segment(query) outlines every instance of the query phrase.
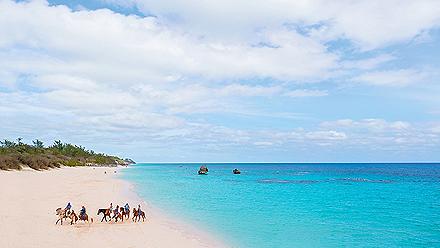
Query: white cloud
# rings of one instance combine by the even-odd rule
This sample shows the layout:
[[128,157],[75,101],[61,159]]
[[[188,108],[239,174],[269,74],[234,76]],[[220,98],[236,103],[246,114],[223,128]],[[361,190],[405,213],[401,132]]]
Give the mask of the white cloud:
[[353,69],[370,70],[376,68],[381,65],[394,60],[397,58],[389,54],[380,54],[380,55],[364,59],[352,60],[348,60],[341,63],[343,67],[349,69]]
[[347,138],[347,136],[345,133],[332,130],[328,130],[330,131],[318,131],[310,132],[306,133],[306,137],[309,139],[316,140],[343,140]]
[[314,97],[327,96],[328,94],[328,92],[327,91],[317,90],[311,90],[304,89],[300,90],[294,90],[286,92],[284,95],[290,97]]
[[403,131],[411,128],[411,124],[407,122],[403,121],[395,121],[391,122],[383,119],[364,119],[357,121],[349,119],[341,119],[341,120],[322,122],[321,126],[325,128],[331,128],[354,129],[367,129],[371,131],[383,131],[387,132],[392,131]]
[[[422,0],[418,1],[406,0],[377,0],[365,1],[359,0],[353,1],[349,0],[335,1],[316,0],[296,1],[272,1],[256,0],[234,1],[230,0],[218,1],[211,0],[202,2],[196,0],[182,1],[164,0],[160,1],[148,0],[131,0],[131,4],[136,4],[138,8],[148,14],[154,14],[176,25],[181,25],[184,29],[218,38],[228,39],[235,38],[252,37],[256,30],[278,27],[287,23],[310,25],[306,31],[312,36],[326,41],[341,38],[347,38],[364,49],[372,49],[398,42],[409,40],[421,35],[427,35],[424,31],[440,26],[440,2],[435,0]],[[110,0],[109,2],[126,4],[127,1]]]
[[262,141],[259,141],[252,143],[257,146],[264,146],[262,147],[268,146],[272,146],[273,144],[272,142]]
[[372,85],[383,86],[395,86],[393,87],[406,86],[412,84],[424,83],[422,82],[426,77],[426,73],[420,71],[409,69],[402,69],[398,70],[378,71],[368,72],[357,76],[352,79],[353,81]]
[[218,93],[222,95],[228,96],[232,95],[241,96],[271,96],[279,93],[283,91],[282,87],[278,86],[267,86],[269,87],[261,86],[253,86],[238,84],[232,84],[224,87],[218,90]]
[[275,105],[293,102],[287,97],[319,97],[332,93],[320,89],[316,83],[311,87],[304,82],[324,82],[349,70],[374,70],[355,78],[360,82],[383,85],[407,85],[420,80],[424,73],[416,70],[377,71],[376,67],[394,59],[391,55],[379,55],[366,59],[344,60],[339,51],[330,50],[327,42],[343,38],[349,39],[363,49],[370,49],[414,38],[422,32],[438,25],[435,17],[437,2],[423,1],[408,15],[411,2],[403,1],[394,8],[398,16],[390,15],[388,25],[381,26],[385,10],[391,9],[392,0],[379,5],[378,1],[371,2],[371,7],[360,1],[323,2],[319,1],[252,2],[248,1],[204,1],[170,2],[166,0],[140,3],[139,7],[159,16],[142,18],[134,15],[125,16],[106,9],[92,11],[83,9],[74,11],[65,6],[50,6],[44,1],[17,2],[0,0],[0,132],[0,136],[14,136],[44,134],[48,139],[67,137],[94,142],[127,143],[141,140],[155,147],[181,147],[211,148],[256,146],[278,148],[295,146],[371,144],[423,144],[423,139],[431,141],[436,133],[434,128],[424,133],[407,122],[375,119],[337,121],[336,125],[329,123],[302,129],[289,125],[281,131],[275,129],[263,130],[256,126],[249,128],[230,122],[231,127],[211,123],[199,113],[233,113],[251,119],[261,118],[268,122],[275,118],[294,122],[308,118],[308,113],[293,113],[297,108],[290,105],[257,107],[277,97],[283,98]]
[[431,129],[432,132],[436,134],[440,134],[440,124],[438,125],[434,125]]
[[[242,79],[262,79],[267,78],[292,82],[328,78],[338,66],[338,56],[328,52],[326,46],[310,38],[284,27],[260,32],[260,40],[274,46],[260,46],[240,41],[228,42],[201,37],[170,27],[154,17],[143,18],[118,14],[106,9],[92,11],[84,10],[74,11],[65,6],[50,6],[44,1],[17,2],[9,1],[0,1],[0,75],[0,86],[19,92],[32,91],[36,102],[42,106],[70,111],[81,116],[100,113],[119,115],[130,110],[135,115],[153,114],[198,113],[222,111],[244,111],[245,106],[235,99],[246,97],[282,95],[286,88],[278,85],[267,86],[225,82],[236,82]],[[301,94],[317,95],[318,91],[305,91]]]
[[1,56],[10,63],[2,65],[2,70],[17,73],[25,71],[31,73],[74,74],[81,77],[109,83],[123,82],[127,84],[143,81],[158,83],[169,80],[196,77],[203,77],[208,79],[262,77],[269,77],[284,80],[300,80],[325,77],[337,66],[337,55],[328,53],[325,46],[307,37],[286,29],[273,30],[262,33],[262,39],[275,45],[277,47],[255,46],[245,42],[231,42],[213,41],[176,30],[162,24],[154,17],[142,18],[117,14],[108,10],[86,11],[73,11],[64,6],[48,6],[40,1],[16,3],[3,0],[0,4],[0,28],[2,32],[0,39],[0,47],[3,51]]
[[[235,82],[245,79],[269,78],[291,82],[327,78],[337,66],[338,56],[328,52],[325,45],[285,28],[260,32],[261,40],[275,46],[258,46],[242,41],[226,42],[193,35],[165,24],[155,17],[126,16],[104,9],[94,11],[84,10],[74,11],[65,6],[50,6],[44,1],[15,2],[2,0],[0,4],[0,87],[4,87],[21,98],[31,97],[33,106],[69,113],[71,117],[84,122],[90,119],[90,125],[115,125],[123,119],[132,120],[134,126],[142,126],[142,122],[153,124],[163,119],[164,126],[172,126],[183,121],[175,114],[184,113],[228,112],[252,112],[240,97],[264,97],[280,95],[286,90],[283,86],[273,85],[267,86],[225,82]],[[16,107],[14,102],[7,105],[12,108]]]
[[423,122],[417,123],[410,123],[406,121],[389,121],[382,119],[363,119],[359,120],[343,119],[341,120],[333,121],[329,121],[321,123],[320,127],[324,129],[331,129],[349,134],[349,139],[346,140],[346,145],[355,146],[363,146],[367,149],[380,150],[391,149],[389,150],[422,149],[431,146],[440,144],[435,131],[435,125],[431,125]]

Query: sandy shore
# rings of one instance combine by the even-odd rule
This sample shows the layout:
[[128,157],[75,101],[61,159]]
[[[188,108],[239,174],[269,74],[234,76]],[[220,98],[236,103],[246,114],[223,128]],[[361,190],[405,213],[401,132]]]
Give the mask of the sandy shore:
[[[8,172],[0,171],[0,201],[2,205],[0,209],[0,247],[4,248],[13,247],[110,247],[174,247],[226,247],[222,243],[194,228],[185,226],[154,210],[146,203],[140,200],[130,189],[130,184],[113,176],[115,168],[63,168],[40,172],[29,170]],[[123,223],[100,223],[101,218],[96,215],[98,208],[106,208],[110,202],[121,205],[128,201],[132,208],[140,204],[146,212],[148,220],[143,223],[135,223],[130,220]],[[77,214],[82,204],[86,207],[89,215],[94,218],[94,223],[90,225],[82,222],[72,226],[65,222],[63,226],[55,225],[56,218],[55,209],[59,207],[64,207],[69,200]]]

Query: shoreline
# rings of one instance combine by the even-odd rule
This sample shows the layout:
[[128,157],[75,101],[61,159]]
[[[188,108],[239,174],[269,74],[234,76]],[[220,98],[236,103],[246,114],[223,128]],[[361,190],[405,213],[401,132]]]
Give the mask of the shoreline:
[[[132,183],[119,177],[119,172],[127,167],[64,167],[45,171],[37,171],[25,169],[21,171],[0,171],[0,200],[4,205],[0,210],[0,232],[5,237],[0,240],[0,247],[110,247],[226,247],[223,243],[209,234],[178,219],[168,216],[149,202],[142,199],[138,196]],[[130,220],[126,220],[122,223],[104,223],[96,214],[97,208],[106,208],[112,201],[114,206],[124,204],[128,201],[131,208],[140,204],[146,213],[147,221],[135,223]],[[94,223],[90,224],[80,222],[72,226],[65,221],[62,226],[54,224],[57,218],[55,214],[56,208],[65,206],[68,201],[72,203],[74,211],[78,213],[82,203],[86,207],[88,215],[94,219]]]
[[[121,178],[120,174],[114,175],[114,179],[121,181],[121,183],[125,184],[124,190],[134,198],[131,198],[143,203],[143,209],[146,210],[146,218],[152,217],[163,225],[170,227],[168,228],[176,229],[189,236],[202,236],[205,238],[200,241],[206,241],[215,246],[208,246],[211,247],[222,248],[231,247],[231,246],[211,233],[196,227],[194,224],[177,216],[168,214],[164,210],[147,200],[139,196],[136,188],[136,184],[125,179]],[[130,166],[126,167],[127,166],[118,166],[118,171],[130,169]]]

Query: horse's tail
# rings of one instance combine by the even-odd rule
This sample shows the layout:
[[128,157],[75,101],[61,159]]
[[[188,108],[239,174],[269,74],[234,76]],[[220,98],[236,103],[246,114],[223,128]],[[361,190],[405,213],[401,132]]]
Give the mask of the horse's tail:
[[92,224],[93,222],[94,221],[92,217],[90,218],[91,222]]

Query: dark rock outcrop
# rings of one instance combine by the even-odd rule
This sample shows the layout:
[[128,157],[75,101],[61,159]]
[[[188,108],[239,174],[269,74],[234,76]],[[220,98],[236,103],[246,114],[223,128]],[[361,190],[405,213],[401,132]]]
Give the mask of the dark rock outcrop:
[[201,175],[207,175],[208,171],[208,168],[204,165],[202,165],[199,169],[198,174]]
[[131,164],[135,164],[137,163],[133,160],[129,158],[125,158],[124,161],[127,165]]

